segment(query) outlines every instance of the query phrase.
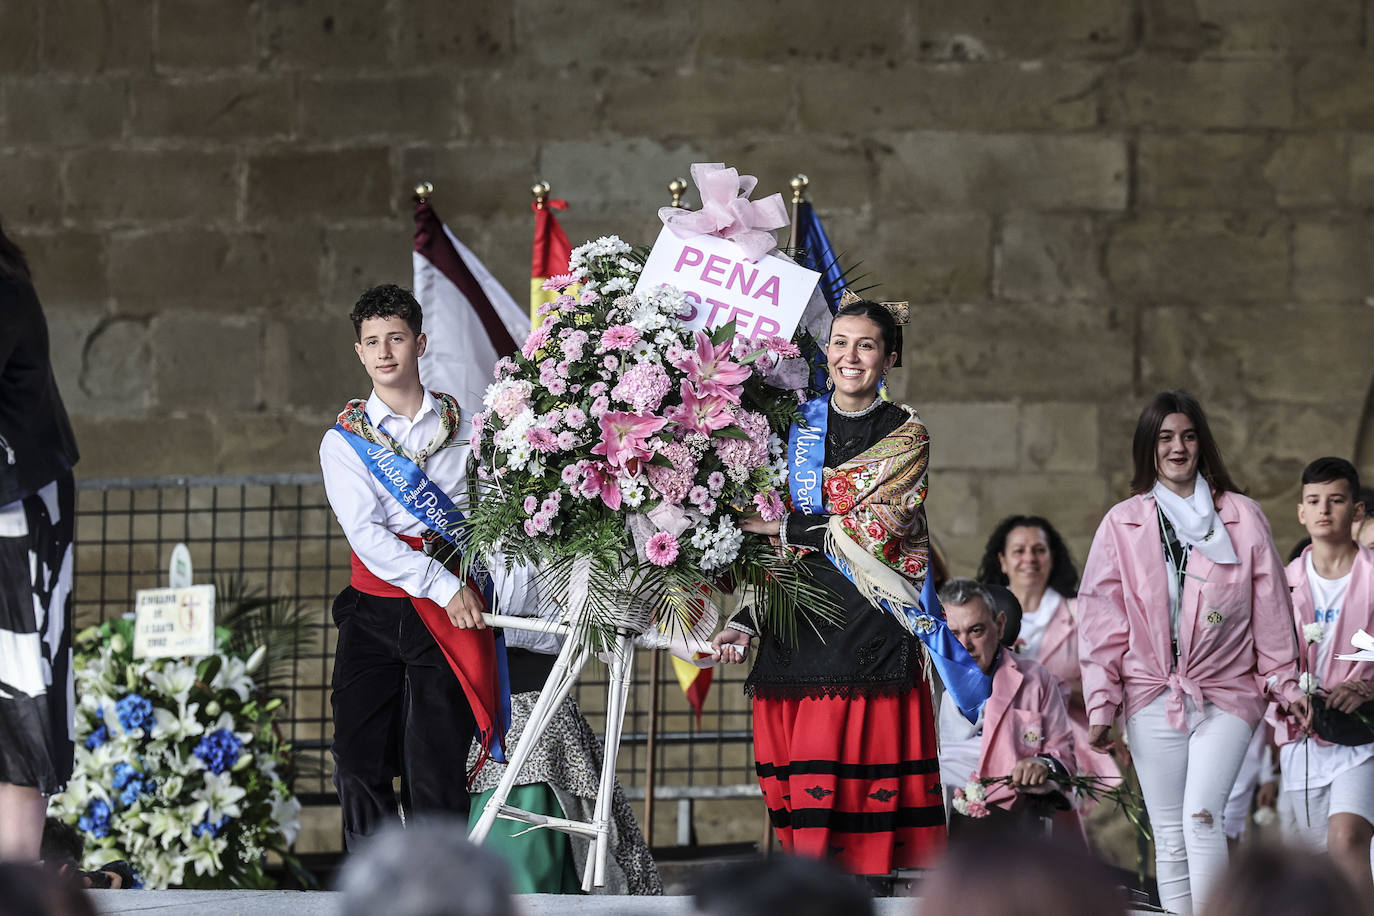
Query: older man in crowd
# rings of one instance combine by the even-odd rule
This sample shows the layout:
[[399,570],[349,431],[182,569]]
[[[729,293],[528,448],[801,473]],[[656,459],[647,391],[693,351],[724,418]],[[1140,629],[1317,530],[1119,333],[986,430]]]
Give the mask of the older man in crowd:
[[[952,804],[950,834],[956,838],[980,820],[989,826],[1043,826],[1043,819],[1067,803],[1060,783],[1076,771],[1072,734],[1066,705],[1067,687],[1038,663],[1016,655],[999,645],[1006,617],[995,609],[994,599],[980,582],[958,577],[945,584],[940,594],[949,628],[983,671],[993,676],[992,692],[975,721],[969,723],[947,694],[942,701],[939,719],[941,773],[948,801]],[[1006,781],[982,785],[979,780],[1009,777]]]

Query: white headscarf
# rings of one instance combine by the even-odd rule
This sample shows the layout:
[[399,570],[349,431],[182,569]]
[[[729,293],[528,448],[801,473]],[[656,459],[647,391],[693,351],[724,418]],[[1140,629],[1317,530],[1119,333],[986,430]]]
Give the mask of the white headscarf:
[[1224,524],[1217,514],[1209,485],[1202,475],[1198,473],[1192,497],[1184,499],[1158,480],[1150,492],[1173,528],[1180,542],[1197,550],[1213,562],[1222,565],[1235,564],[1239,561]]

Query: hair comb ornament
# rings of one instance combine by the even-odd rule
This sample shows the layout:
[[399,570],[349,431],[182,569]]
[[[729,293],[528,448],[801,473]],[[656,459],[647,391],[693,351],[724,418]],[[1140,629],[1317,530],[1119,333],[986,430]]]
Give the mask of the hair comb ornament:
[[[910,317],[909,301],[880,301],[876,302],[890,312],[896,325],[903,326],[909,323]],[[870,300],[866,300],[851,290],[846,288],[841,295],[839,303],[840,308],[853,304]]]

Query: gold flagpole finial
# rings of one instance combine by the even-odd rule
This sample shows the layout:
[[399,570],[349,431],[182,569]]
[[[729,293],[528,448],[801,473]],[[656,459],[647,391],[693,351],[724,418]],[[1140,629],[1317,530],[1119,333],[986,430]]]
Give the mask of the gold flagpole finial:
[[535,205],[537,209],[543,209],[545,202],[549,199],[551,192],[551,187],[546,181],[538,180],[530,189],[535,201]]
[[427,203],[434,192],[434,187],[432,183],[428,181],[422,181],[414,187],[414,199],[416,203],[421,204]]
[[809,177],[803,173],[799,173],[791,179],[790,183],[793,193],[792,203],[797,204],[803,202],[807,190],[809,186]]
[[682,198],[686,191],[688,186],[686,179],[680,178],[676,178],[668,184],[668,188],[672,196],[671,205],[674,208],[685,208]]

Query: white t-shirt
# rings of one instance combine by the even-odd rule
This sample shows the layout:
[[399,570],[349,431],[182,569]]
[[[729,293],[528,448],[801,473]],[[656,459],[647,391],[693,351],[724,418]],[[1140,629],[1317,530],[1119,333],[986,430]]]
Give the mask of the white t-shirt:
[[1018,639],[1024,643],[1019,653],[1034,660],[1039,661],[1044,636],[1050,622],[1057,612],[1063,599],[1061,595],[1052,588],[1047,588],[1042,597],[1039,606],[1034,614],[1023,613]]
[[964,788],[978,769],[981,757],[984,714],[981,708],[976,722],[970,723],[959,710],[950,693],[946,691],[942,697],[938,721],[939,743],[939,765],[947,806],[955,788]]
[[[1301,791],[1304,785],[1313,788],[1328,786],[1338,775],[1374,757],[1374,744],[1352,747],[1340,745],[1320,745],[1314,741],[1304,750],[1307,738],[1283,746],[1279,751],[1284,791]],[[1325,672],[1335,646],[1335,627],[1351,577],[1350,572],[1338,579],[1325,579],[1316,574],[1310,550],[1305,555],[1306,572],[1315,611],[1314,620],[1324,626],[1324,633],[1317,645],[1316,672]],[[1323,687],[1329,689],[1337,685],[1323,683]],[[1304,773],[1309,777],[1304,783]]]
[[[1305,555],[1306,574],[1314,604],[1314,619],[1324,627],[1323,637],[1318,643],[1317,672],[1325,671],[1333,651],[1335,624],[1340,612],[1351,578],[1351,572],[1338,579],[1328,579],[1318,576],[1313,563],[1312,554],[1309,550]],[[1336,685],[1322,685],[1329,688]]]

